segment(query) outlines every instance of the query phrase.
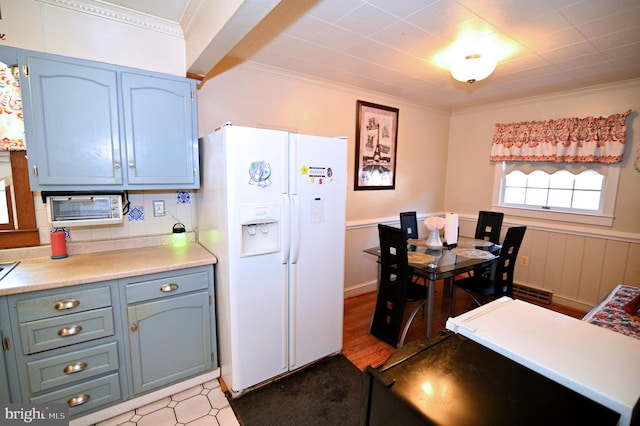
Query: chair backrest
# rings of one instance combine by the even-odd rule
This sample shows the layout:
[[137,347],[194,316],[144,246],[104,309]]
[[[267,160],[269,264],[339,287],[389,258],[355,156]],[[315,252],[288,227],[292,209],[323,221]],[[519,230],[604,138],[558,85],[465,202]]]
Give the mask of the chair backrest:
[[495,244],[499,244],[501,230],[504,214],[500,212],[479,211],[479,214],[474,238],[476,239],[492,241]]
[[377,301],[371,326],[371,334],[392,345],[396,346],[400,332],[408,288],[408,265],[406,235],[402,229],[380,224],[378,226],[380,245],[380,278]]
[[514,270],[516,263],[516,259],[526,230],[526,226],[519,226],[517,227],[510,227],[507,231],[500,253],[499,258],[496,265],[494,283],[494,297],[504,296],[513,297],[513,284]]
[[401,228],[405,231],[406,235],[406,239],[418,239],[418,230],[417,217],[416,212],[400,212],[400,224]]

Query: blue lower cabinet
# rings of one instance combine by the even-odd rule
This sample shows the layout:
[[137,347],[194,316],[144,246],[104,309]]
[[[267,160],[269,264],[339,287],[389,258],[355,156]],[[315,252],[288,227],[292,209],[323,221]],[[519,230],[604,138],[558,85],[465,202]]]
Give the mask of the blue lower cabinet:
[[9,380],[6,357],[13,354],[10,344],[11,340],[8,338],[11,332],[9,327],[8,308],[6,297],[0,297],[0,338],[1,342],[0,351],[0,405],[10,403],[11,401],[9,386]]
[[213,282],[213,265],[155,274],[0,297],[0,332],[5,350],[0,353],[0,403],[63,403],[68,405],[71,420],[146,393],[217,368]]
[[120,368],[124,361],[125,353],[122,341],[122,313],[117,280],[7,296],[13,336],[13,345],[17,369],[17,381],[8,380],[12,395],[20,395],[12,402],[33,403],[64,403],[68,405],[71,419],[125,400],[128,395],[126,371]]
[[54,391],[36,396],[30,398],[30,402],[40,404],[54,403],[67,404],[69,408],[69,417],[73,418],[98,408],[102,408],[108,404],[121,401],[120,384],[120,379],[118,373],[114,373],[109,375],[86,381]]
[[128,338],[133,387],[134,395],[148,392],[169,384],[206,372],[216,367],[213,284],[213,267],[209,266],[144,276],[123,280],[128,283],[121,289],[127,302]]
[[134,391],[135,394],[147,392],[157,388],[210,370],[212,365],[212,356],[209,329],[210,325],[208,295],[205,291],[131,306],[127,308],[130,329],[129,333]]

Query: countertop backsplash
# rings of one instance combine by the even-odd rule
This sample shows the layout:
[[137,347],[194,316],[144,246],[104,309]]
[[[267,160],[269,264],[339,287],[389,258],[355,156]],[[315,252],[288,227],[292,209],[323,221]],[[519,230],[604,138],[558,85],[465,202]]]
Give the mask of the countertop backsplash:
[[[66,241],[67,253],[71,256],[75,254],[79,254],[114,250],[136,248],[161,245],[168,245],[172,243],[172,234],[160,235],[97,241]],[[34,247],[29,247],[0,250],[0,262],[7,262],[30,258],[47,257],[51,255],[51,245],[47,244]],[[195,242],[195,232],[191,231],[187,231],[187,242]]]

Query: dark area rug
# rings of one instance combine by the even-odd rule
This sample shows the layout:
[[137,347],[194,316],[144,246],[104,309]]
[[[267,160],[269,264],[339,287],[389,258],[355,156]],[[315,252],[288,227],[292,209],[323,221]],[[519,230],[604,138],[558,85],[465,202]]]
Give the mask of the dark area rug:
[[363,373],[342,355],[337,355],[289,376],[230,400],[230,404],[242,426],[297,425],[359,425],[360,404],[363,381]]

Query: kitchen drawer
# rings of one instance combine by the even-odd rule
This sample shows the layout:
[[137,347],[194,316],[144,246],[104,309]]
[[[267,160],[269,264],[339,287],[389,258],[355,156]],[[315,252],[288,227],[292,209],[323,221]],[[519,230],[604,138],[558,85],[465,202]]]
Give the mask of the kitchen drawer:
[[18,318],[21,323],[47,318],[65,315],[70,313],[81,312],[98,308],[112,306],[110,287],[100,287],[99,288],[60,292],[52,295],[30,299],[17,300],[16,307]]
[[22,323],[19,326],[23,352],[26,355],[69,345],[103,337],[114,335],[114,324],[112,307],[109,307],[57,317]]
[[196,272],[176,274],[145,281],[128,283],[126,287],[126,297],[127,303],[132,303],[171,296],[203,289],[208,289],[209,282],[209,278],[206,271],[200,271]]
[[69,405],[69,417],[75,417],[80,414],[89,410],[117,401],[121,399],[120,386],[118,374],[116,373],[110,375],[92,380],[62,389],[34,397],[30,397],[30,402],[36,404],[42,404],[59,403]]
[[118,369],[117,342],[114,341],[103,345],[47,358],[26,363],[31,394],[86,379]]

